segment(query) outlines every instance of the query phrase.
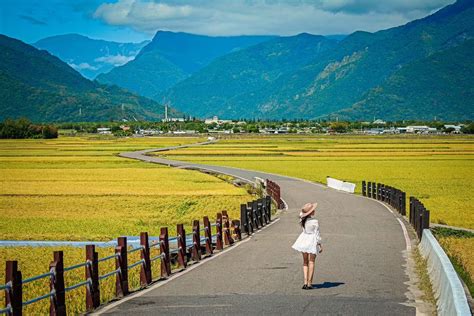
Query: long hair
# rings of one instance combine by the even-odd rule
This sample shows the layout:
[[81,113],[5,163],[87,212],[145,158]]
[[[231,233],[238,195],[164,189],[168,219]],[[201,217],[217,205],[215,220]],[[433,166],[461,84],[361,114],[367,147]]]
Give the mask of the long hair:
[[306,221],[311,217],[311,213],[309,214],[304,217],[300,219],[300,223],[303,228],[305,228]]

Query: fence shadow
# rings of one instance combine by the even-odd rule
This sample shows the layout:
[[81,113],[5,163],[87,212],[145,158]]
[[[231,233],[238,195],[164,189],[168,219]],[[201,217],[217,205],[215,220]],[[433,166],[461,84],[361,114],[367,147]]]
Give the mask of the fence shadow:
[[323,282],[325,283],[316,284],[312,284],[312,287],[315,289],[323,289],[336,287],[346,284],[343,282]]

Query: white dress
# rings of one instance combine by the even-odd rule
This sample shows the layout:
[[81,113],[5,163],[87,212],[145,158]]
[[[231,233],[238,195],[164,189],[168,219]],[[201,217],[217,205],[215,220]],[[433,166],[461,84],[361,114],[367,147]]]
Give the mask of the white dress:
[[303,231],[292,246],[292,248],[300,252],[316,254],[318,253],[318,249],[317,245],[321,243],[322,240],[320,235],[319,226],[318,220],[314,219],[308,219],[305,224]]

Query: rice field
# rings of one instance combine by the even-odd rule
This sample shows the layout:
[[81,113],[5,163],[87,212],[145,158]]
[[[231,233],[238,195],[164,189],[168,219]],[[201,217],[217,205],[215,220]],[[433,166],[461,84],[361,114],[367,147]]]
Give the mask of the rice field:
[[238,139],[225,139],[211,146],[195,147],[157,154],[173,159],[243,168],[287,175],[323,183],[328,176],[356,183],[359,193],[362,180],[381,182],[399,188],[420,199],[431,212],[431,222],[474,229],[474,216],[472,192],[474,191],[474,136],[387,136],[376,137],[370,136],[319,136],[286,136],[256,137]]
[[[63,137],[53,140],[0,140],[0,240],[55,240],[108,241],[120,236],[138,236],[141,231],[148,231],[150,236],[158,236],[160,227],[169,226],[170,235],[174,235],[177,223],[191,224],[192,220],[207,215],[214,220],[216,212],[227,208],[230,216],[235,218],[239,212],[239,206],[252,198],[244,188],[238,188],[218,178],[198,172],[171,168],[118,157],[117,153],[144,149],[170,146],[203,141],[199,138],[179,138],[175,137],[141,138]],[[84,248],[62,247],[58,248],[44,247],[0,247],[0,263],[9,260],[18,260],[23,279],[47,272],[55,250],[64,250],[65,267],[85,261],[85,252]],[[66,294],[68,313],[75,314],[85,311],[85,288],[81,287]],[[23,292],[24,301],[49,292],[48,278],[25,285]],[[114,297],[115,277],[101,281],[101,299],[104,303]],[[24,313],[28,315],[48,314],[49,310],[49,299],[25,307]],[[84,267],[65,273],[66,287],[84,281]],[[139,266],[130,271],[130,287],[136,289],[139,285]],[[114,270],[114,260],[99,264],[101,275]],[[112,248],[97,248],[100,258],[114,253]],[[159,276],[159,259],[153,263],[154,276]],[[138,259],[139,252],[135,252],[129,259],[130,264]],[[0,271],[0,280],[6,279],[4,266]],[[3,307],[4,291],[2,291],[0,303]]]
[[148,148],[169,146],[201,141],[197,138],[114,138],[104,139],[94,138],[60,138],[56,140],[0,140],[0,239],[15,240],[110,240],[122,235],[137,235],[142,231],[147,231],[152,235],[157,235],[161,226],[174,226],[179,222],[189,222],[204,215],[211,216],[220,210],[227,209],[231,212],[237,212],[240,205],[250,198],[244,188],[237,188],[217,178],[197,172],[171,168],[117,157],[117,153]]

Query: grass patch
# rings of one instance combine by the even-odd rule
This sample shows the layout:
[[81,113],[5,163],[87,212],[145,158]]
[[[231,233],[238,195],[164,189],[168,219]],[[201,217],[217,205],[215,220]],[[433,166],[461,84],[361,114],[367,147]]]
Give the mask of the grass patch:
[[422,257],[420,253],[418,248],[415,248],[412,253],[415,263],[415,269],[419,279],[418,285],[419,289],[424,293],[422,299],[426,302],[430,303],[434,306],[436,306],[436,301],[433,290],[432,286],[427,270],[427,260]]

